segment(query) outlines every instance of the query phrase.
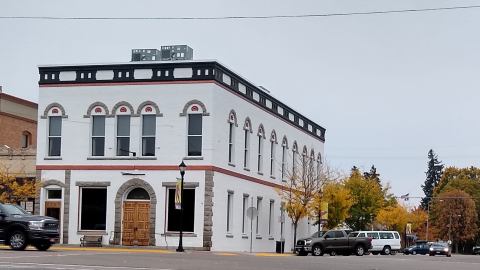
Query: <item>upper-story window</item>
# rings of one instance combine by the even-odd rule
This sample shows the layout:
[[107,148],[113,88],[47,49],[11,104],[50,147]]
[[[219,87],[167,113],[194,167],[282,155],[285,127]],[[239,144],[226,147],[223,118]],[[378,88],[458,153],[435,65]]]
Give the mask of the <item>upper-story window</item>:
[[188,156],[202,156],[202,115],[200,114],[189,114],[188,117]]
[[65,113],[63,106],[57,103],[53,103],[48,105],[45,109],[43,115],[39,118],[48,120],[47,125],[48,129],[47,138],[48,136],[47,147],[48,145],[47,151],[47,155],[51,157],[57,157],[61,156],[62,127],[62,118],[69,118]]
[[180,113],[180,116],[187,116],[187,156],[193,157],[196,156],[202,156],[202,152],[203,120],[203,116],[208,116],[209,114],[206,110],[206,106],[202,102],[198,100],[190,100],[184,107],[182,113]]
[[252,133],[252,129],[251,122],[249,118],[248,117],[245,121],[244,128],[244,155],[243,164],[244,168],[248,169],[249,167],[249,163],[250,143],[250,134]]
[[123,101],[116,104],[112,110],[116,117],[116,156],[128,156],[132,153],[134,157],[137,154],[131,150],[130,144],[131,122],[131,118],[133,114],[133,107],[128,103]]
[[292,176],[294,176],[296,175],[297,165],[298,147],[297,143],[295,140],[292,147]]
[[263,142],[265,138],[265,132],[262,124],[260,124],[259,129],[257,134],[258,138],[258,142],[257,161],[257,171],[260,173],[262,173],[263,169]]
[[86,118],[91,118],[91,147],[90,151],[92,156],[105,156],[105,134],[106,116],[110,113],[107,107],[104,103],[100,102],[96,102],[91,104],[87,110],[87,114],[83,116]]
[[310,153],[309,162],[309,170],[311,170],[313,174],[314,172],[316,175],[315,170],[315,154],[314,149],[311,149]]
[[284,180],[286,179],[286,174],[287,174],[286,170],[287,166],[287,157],[288,141],[286,137],[284,137],[282,141],[282,152],[281,171],[281,179]]
[[155,147],[156,127],[156,116],[154,115],[143,115],[142,118],[142,156],[155,156]]
[[104,156],[105,150],[105,115],[96,115],[92,116],[92,156]]
[[60,116],[49,116],[49,123],[48,144],[48,156],[60,156],[61,154],[61,146],[62,124],[62,117]]
[[232,110],[229,115],[228,122],[229,128],[228,147],[228,163],[233,164],[235,160],[234,161],[235,151],[235,128],[237,125],[237,120],[236,116],[235,111]]
[[273,130],[270,137],[270,176],[274,178],[275,176],[275,159],[276,151],[275,147],[277,143],[277,138],[275,130]]
[[21,137],[21,147],[24,148],[28,148],[32,143],[32,136],[30,132],[28,131],[23,131]]
[[321,153],[319,153],[317,159],[317,175],[320,175],[321,174],[322,166],[322,158]]
[[130,115],[117,115],[117,145],[116,150],[117,156],[129,156],[130,152],[130,121],[131,123]]
[[302,169],[302,174],[304,175],[308,173],[308,164],[309,166],[308,158],[308,154],[307,147],[305,146],[303,147],[302,156],[302,165],[301,163]]

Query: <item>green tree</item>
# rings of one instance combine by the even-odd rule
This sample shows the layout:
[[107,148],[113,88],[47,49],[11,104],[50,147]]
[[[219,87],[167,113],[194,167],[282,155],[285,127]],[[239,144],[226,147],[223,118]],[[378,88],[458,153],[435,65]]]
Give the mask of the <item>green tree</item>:
[[353,203],[349,211],[348,218],[346,219],[346,223],[355,230],[362,230],[367,229],[367,225],[372,224],[378,212],[384,205],[384,192],[375,180],[367,179],[364,177],[358,168],[354,167],[352,170],[351,175],[345,180],[345,187],[349,190],[352,197]]
[[364,172],[364,175],[365,179],[373,180],[375,181],[381,186],[380,174],[376,172],[378,171],[377,170],[373,164],[369,172]]
[[439,183],[442,176],[442,172],[444,165],[439,161],[437,156],[431,148],[428,153],[428,169],[426,173],[426,179],[423,185],[421,186],[424,192],[425,196],[421,201],[421,205],[420,205],[422,209],[427,210],[429,204],[435,188]]

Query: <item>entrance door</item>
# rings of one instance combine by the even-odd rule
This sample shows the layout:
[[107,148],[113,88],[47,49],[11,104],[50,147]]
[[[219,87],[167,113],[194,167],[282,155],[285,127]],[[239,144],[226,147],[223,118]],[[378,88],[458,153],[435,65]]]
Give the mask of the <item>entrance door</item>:
[[59,201],[46,201],[45,204],[45,216],[47,216],[55,218],[59,220],[60,223],[61,213],[61,202]]
[[128,246],[136,245],[141,246],[148,246],[150,238],[149,231],[149,220],[150,202],[140,201],[125,201],[123,208],[123,217],[122,244]]

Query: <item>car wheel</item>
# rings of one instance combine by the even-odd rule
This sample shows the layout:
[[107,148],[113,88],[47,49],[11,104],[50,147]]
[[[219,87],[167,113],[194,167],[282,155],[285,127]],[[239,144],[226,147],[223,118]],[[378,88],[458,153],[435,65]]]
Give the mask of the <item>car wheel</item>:
[[23,250],[25,249],[27,245],[27,241],[25,233],[21,231],[15,231],[10,235],[9,240],[10,247],[14,250]]
[[314,247],[313,245],[312,251],[312,255],[315,256],[323,256],[323,250],[321,246],[319,245],[315,245]]
[[416,251],[412,251],[412,255],[416,255]]
[[39,250],[40,251],[44,251],[48,250],[51,246],[51,244],[47,242],[40,242],[42,243],[38,243],[34,244],[35,248]]
[[382,253],[385,255],[389,255],[391,254],[391,250],[390,246],[385,246],[383,249]]
[[365,254],[365,250],[363,246],[361,245],[357,245],[355,248],[355,254],[358,256],[363,256]]

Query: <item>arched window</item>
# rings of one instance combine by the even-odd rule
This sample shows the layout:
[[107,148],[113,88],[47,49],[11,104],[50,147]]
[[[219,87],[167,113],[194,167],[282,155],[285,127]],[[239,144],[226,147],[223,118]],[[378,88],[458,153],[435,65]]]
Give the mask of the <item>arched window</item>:
[[253,131],[252,130],[252,125],[250,119],[247,117],[245,121],[243,129],[244,129],[244,160],[243,165],[245,169],[249,169],[249,165],[250,157],[249,159],[250,149],[250,135]]
[[209,114],[206,109],[205,105],[199,100],[190,100],[184,107],[182,113],[180,113],[180,116],[187,116],[187,128],[188,126],[187,135],[187,156],[192,157],[198,156],[202,156],[202,152],[203,120],[203,116],[208,116]]
[[262,124],[260,124],[257,135],[258,137],[258,147],[257,158],[258,156],[257,163],[257,172],[261,174],[263,170],[263,141],[265,138],[265,132]]
[[32,143],[32,136],[30,132],[28,131],[23,131],[21,137],[21,147],[24,148],[28,148]]
[[152,102],[145,102],[141,105],[144,107],[139,107],[138,111],[140,112],[142,119],[142,156],[155,156],[156,134],[156,118],[160,115],[158,111],[158,107]]
[[108,114],[108,109],[106,105],[100,102],[96,102],[90,106],[85,117],[91,117],[91,156],[104,156],[105,150],[105,127],[106,117]]
[[317,159],[317,175],[320,175],[321,174],[322,166],[323,163],[321,153],[319,153]]
[[277,138],[275,130],[273,130],[270,137],[270,175],[273,179],[275,176],[275,157],[276,151],[275,146],[277,143]]
[[62,106],[58,103],[54,103],[47,106],[45,110],[43,118],[48,118],[48,156],[52,157],[56,157],[61,156],[62,127],[62,119],[66,117],[65,112]]
[[287,158],[288,141],[286,137],[287,136],[284,136],[282,142],[282,154],[281,171],[281,179],[285,181],[287,163],[286,156]]
[[296,172],[297,163],[298,147],[297,143],[295,140],[292,147],[292,176],[295,176]]
[[228,147],[228,160],[229,164],[233,164],[234,162],[235,145],[234,140],[235,142],[235,128],[237,125],[237,119],[236,114],[234,110],[231,110],[228,119],[229,130]]
[[113,108],[112,112],[116,117],[116,156],[129,156],[131,152],[135,157],[137,153],[130,151],[130,140],[131,118],[134,115],[133,108],[129,103],[125,102],[119,102]]
[[150,197],[148,193],[145,189],[141,188],[135,188],[129,192],[126,199],[129,200],[150,200]]

